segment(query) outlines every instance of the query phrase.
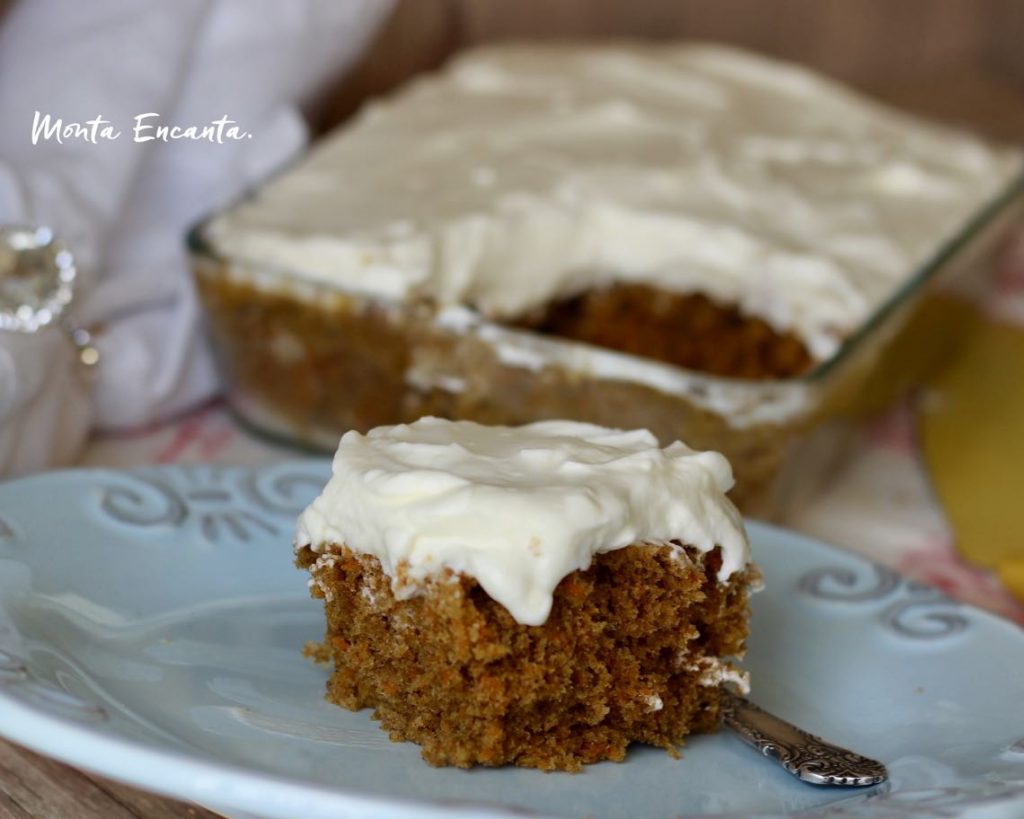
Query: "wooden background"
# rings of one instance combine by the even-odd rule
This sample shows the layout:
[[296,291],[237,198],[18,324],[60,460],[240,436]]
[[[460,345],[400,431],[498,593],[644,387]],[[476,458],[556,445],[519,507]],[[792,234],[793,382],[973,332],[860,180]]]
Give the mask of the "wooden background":
[[322,129],[346,119],[366,97],[388,92],[413,73],[436,68],[454,51],[486,42],[509,39],[568,39],[621,37],[662,40],[680,38],[724,41],[804,63],[896,104],[944,119],[977,127],[997,137],[1024,140],[1024,0],[399,0],[394,14],[357,70],[334,89],[327,102],[313,118]]

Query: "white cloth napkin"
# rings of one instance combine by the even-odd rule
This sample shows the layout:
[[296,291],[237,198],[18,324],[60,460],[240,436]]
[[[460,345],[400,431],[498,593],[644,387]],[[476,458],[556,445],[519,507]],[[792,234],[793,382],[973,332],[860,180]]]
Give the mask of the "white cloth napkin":
[[[80,270],[73,313],[79,324],[102,326],[98,344],[102,357],[90,389],[80,378],[71,345],[56,328],[29,336],[0,331],[0,475],[12,475],[70,461],[91,428],[124,429],[166,418],[215,394],[217,384],[200,329],[200,313],[191,283],[184,240],[185,231],[202,216],[227,203],[299,151],[308,139],[299,108],[326,80],[353,63],[390,10],[393,0],[88,0],[20,0],[0,23],[0,224],[47,224],[70,246]],[[133,141],[134,117],[152,111],[163,125],[201,126],[226,115],[252,136],[238,141]],[[117,140],[31,140],[35,111],[70,124],[101,116],[122,133]]]

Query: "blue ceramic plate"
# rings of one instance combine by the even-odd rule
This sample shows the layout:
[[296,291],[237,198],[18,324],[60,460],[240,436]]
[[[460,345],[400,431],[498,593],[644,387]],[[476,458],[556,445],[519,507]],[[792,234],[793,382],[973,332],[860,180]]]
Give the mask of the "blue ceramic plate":
[[677,817],[682,815],[945,816],[1024,816],[1024,634],[1014,626],[906,581],[864,560],[776,528],[751,523],[754,553],[766,576],[766,590],[755,597],[754,630],[746,665],[754,678],[753,700],[810,730],[886,762],[892,782],[869,791],[842,791],[801,784],[727,733],[691,739],[679,761],[656,749],[635,748],[623,764],[601,763],[575,775],[508,769],[464,771],[429,767],[412,744],[392,744],[365,712],[351,713],[322,701],[326,672],[300,657],[302,644],[322,634],[321,604],[307,597],[305,578],[291,563],[291,522],[327,477],[327,462],[309,460],[256,471],[205,466],[162,468],[134,473],[91,471],[51,473],[0,486],[0,734],[43,753],[122,781],[221,810],[270,817],[383,817],[502,816],[511,810],[560,817]]

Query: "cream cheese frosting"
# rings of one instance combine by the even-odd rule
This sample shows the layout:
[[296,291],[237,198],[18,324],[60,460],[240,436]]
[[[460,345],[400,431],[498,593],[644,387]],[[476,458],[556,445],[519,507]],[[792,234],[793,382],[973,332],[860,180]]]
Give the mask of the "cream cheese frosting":
[[1021,169],[1020,155],[885,108],[805,69],[729,48],[701,44],[561,46],[491,46],[459,56],[444,72],[415,81],[390,99],[368,106],[357,120],[323,141],[308,157],[207,227],[207,237],[220,253],[382,299],[427,298],[442,306],[465,304],[496,320],[516,316],[551,301],[615,281],[641,282],[676,292],[699,291],[799,336],[817,359],[825,358],[919,267],[937,254]]
[[663,449],[648,430],[624,431],[571,421],[544,421],[520,427],[491,426],[427,417],[408,425],[378,427],[364,435],[351,430],[342,437],[333,462],[333,473],[320,496],[299,516],[295,544],[324,554],[334,543],[377,558],[399,597],[411,597],[446,569],[472,577],[521,624],[538,625],[547,620],[556,586],[568,573],[588,567],[594,555],[641,542],[689,544],[705,553],[718,546],[723,557],[718,579],[724,580],[749,563],[749,546],[739,513],[725,495],[733,483],[729,462],[716,452],[695,452],[678,441]]

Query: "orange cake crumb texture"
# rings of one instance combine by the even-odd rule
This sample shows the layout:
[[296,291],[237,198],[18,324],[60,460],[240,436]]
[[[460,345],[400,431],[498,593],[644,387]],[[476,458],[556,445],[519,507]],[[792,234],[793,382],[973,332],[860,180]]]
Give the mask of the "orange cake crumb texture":
[[805,345],[794,334],[777,331],[762,319],[742,314],[735,306],[719,305],[700,293],[676,294],[641,285],[619,285],[604,289],[597,289],[550,305],[542,315],[524,321],[525,326],[544,332],[721,376],[756,379],[796,377],[809,369],[813,361]]
[[423,758],[432,764],[464,767],[512,764],[550,770],[578,770],[582,764],[623,759],[631,741],[674,750],[686,734],[713,731],[719,720],[719,688],[705,683],[699,659],[741,654],[748,629],[748,590],[753,568],[721,584],[715,577],[721,560],[717,549],[706,556],[665,546],[636,545],[598,555],[589,569],[572,573],[557,586],[550,618],[541,626],[521,626],[471,578],[449,574],[429,583],[422,595],[397,601],[377,559],[333,545],[326,560],[308,548],[299,551],[297,564],[313,572],[313,595],[325,599],[327,627],[324,644],[307,647],[308,656],[334,664],[326,699],[351,710],[370,707],[393,741],[411,740],[421,745]]

